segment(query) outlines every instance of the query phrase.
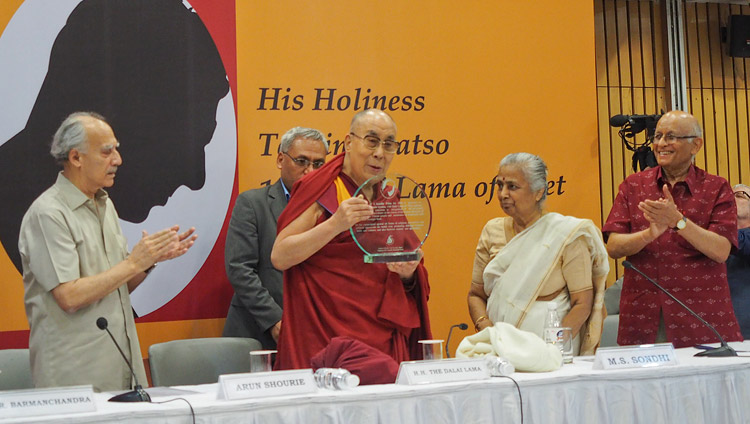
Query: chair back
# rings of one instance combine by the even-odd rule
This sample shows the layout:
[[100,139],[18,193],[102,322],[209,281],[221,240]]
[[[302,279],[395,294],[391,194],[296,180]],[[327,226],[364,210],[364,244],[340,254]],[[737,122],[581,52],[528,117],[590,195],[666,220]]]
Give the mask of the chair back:
[[5,349],[0,351],[0,390],[13,390],[30,389],[34,387],[31,375],[30,366],[30,357],[28,349]]
[[608,315],[612,315],[619,314],[619,306],[622,288],[623,281],[623,277],[621,277],[615,281],[615,283],[606,289],[604,295],[604,301],[607,312]]
[[604,296],[605,307],[608,315],[604,320],[602,326],[602,333],[599,347],[611,347],[618,346],[617,341],[619,322],[619,306],[623,281],[623,277],[619,277],[613,285],[606,289]]
[[216,383],[220,375],[224,374],[250,372],[250,362],[249,351],[262,349],[261,342],[251,338],[227,337],[216,337],[214,338],[184,339],[154,344],[149,347],[149,361],[151,378],[154,386],[166,386],[189,385]]
[[609,315],[604,319],[603,326],[602,334],[599,347],[611,347],[618,346],[617,341],[619,322],[619,314]]

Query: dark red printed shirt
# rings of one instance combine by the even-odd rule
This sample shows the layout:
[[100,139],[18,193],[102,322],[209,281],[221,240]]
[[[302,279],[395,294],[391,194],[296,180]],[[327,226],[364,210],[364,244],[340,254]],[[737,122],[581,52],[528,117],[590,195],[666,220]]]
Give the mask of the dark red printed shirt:
[[[732,306],[725,264],[716,262],[701,253],[672,229],[668,230],[636,254],[627,258],[632,264],[657,282],[714,326],[726,341],[739,341],[743,340]],[[715,334],[675,302],[634,271],[626,269],[621,297],[618,336],[618,345],[654,343],[658,329],[660,309],[663,313],[667,338],[678,348],[701,343],[717,342]],[[676,183],[670,190],[678,209],[693,223],[727,238],[733,245],[737,246],[737,225],[736,206],[731,187],[724,178],[710,174],[692,164],[685,181]],[[661,166],[631,175],[622,183],[603,230],[606,239],[610,233],[633,233],[649,228],[649,223],[638,208],[639,203],[647,199],[656,200],[663,197],[662,186],[669,183],[662,177]]]

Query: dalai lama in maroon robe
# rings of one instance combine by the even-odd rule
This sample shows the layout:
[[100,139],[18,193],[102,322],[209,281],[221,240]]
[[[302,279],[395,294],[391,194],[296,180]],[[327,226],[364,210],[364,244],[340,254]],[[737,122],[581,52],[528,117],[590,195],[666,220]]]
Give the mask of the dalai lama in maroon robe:
[[[383,111],[372,109],[356,113],[344,142],[345,150],[315,172],[310,173],[295,184],[290,202],[278,220],[278,234],[271,257],[274,267],[284,271],[283,310],[276,369],[311,368],[310,359],[328,344],[333,337],[342,336],[359,340],[387,354],[398,361],[421,359],[421,350],[417,341],[431,338],[427,304],[429,286],[426,269],[421,261],[381,264],[367,264],[363,262],[363,255],[349,232],[350,227],[373,216],[373,209],[363,197],[351,197],[357,188],[371,177],[386,174],[398,146],[395,121]],[[372,189],[361,191],[371,199]]]

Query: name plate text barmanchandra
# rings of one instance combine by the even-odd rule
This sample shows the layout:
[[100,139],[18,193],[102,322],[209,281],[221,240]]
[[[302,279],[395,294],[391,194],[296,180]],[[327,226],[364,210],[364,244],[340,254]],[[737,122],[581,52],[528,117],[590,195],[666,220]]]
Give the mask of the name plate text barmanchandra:
[[96,406],[92,385],[81,386],[11,391],[0,391],[0,419],[4,418],[79,413],[96,411]]

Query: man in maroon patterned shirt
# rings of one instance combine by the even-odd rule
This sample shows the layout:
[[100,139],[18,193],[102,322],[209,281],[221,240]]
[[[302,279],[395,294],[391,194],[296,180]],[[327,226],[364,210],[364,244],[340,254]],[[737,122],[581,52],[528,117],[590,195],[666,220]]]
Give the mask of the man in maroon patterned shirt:
[[[725,179],[708,173],[693,164],[693,159],[703,145],[702,132],[697,120],[689,113],[673,111],[662,116],[656,127],[653,149],[659,166],[631,175],[620,185],[618,194],[603,229],[609,255],[616,259],[626,256],[630,262],[659,283],[715,327],[726,341],[743,340],[731,302],[725,262],[733,245],[737,245],[736,206],[731,188]],[[671,341],[677,348],[702,343],[717,342],[715,335],[695,318],[637,273],[626,268],[620,304],[618,344],[627,345]]]

